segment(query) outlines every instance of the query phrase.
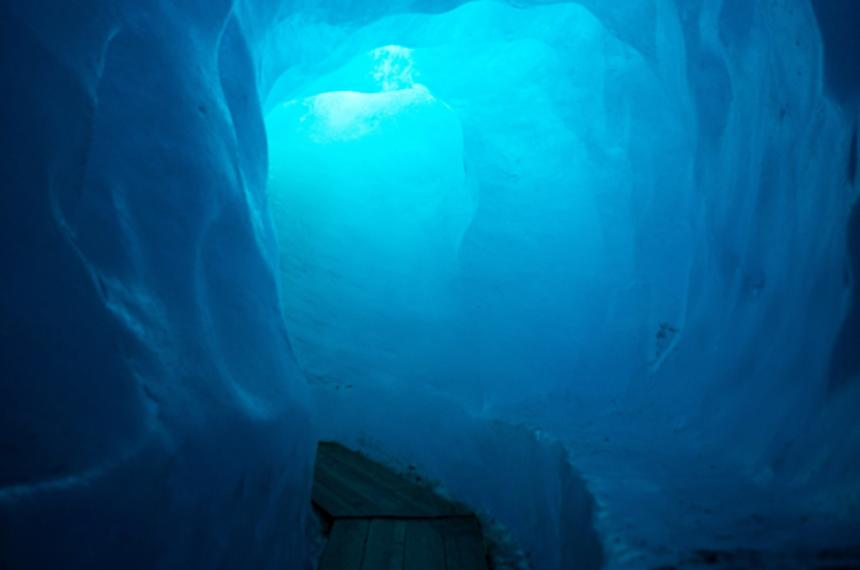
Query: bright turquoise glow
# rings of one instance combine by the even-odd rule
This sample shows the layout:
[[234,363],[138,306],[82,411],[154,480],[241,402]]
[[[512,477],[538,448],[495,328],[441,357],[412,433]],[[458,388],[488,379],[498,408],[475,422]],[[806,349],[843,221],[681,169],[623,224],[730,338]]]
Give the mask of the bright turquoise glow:
[[[767,457],[801,434],[783,420],[810,414],[822,386],[844,303],[841,262],[845,245],[830,230],[847,212],[840,172],[846,157],[819,153],[819,140],[847,141],[849,130],[831,101],[817,95],[821,70],[809,11],[769,17],[750,28],[750,11],[707,4],[693,32],[666,3],[635,2],[615,8],[565,3],[515,8],[500,2],[471,2],[446,12],[389,14],[352,29],[318,23],[303,28],[303,42],[285,34],[291,65],[273,79],[265,104],[269,151],[269,201],[280,245],[284,313],[293,347],[321,402],[324,432],[333,437],[384,442],[383,447],[409,450],[451,484],[482,497],[490,509],[514,522],[528,518],[531,506],[499,488],[481,495],[468,484],[482,469],[463,468],[457,455],[424,452],[432,435],[400,427],[412,423],[430,427],[448,415],[464,435],[478,429],[461,415],[530,426],[579,449],[582,441],[622,441],[615,461],[637,462],[620,449],[643,451],[634,471],[650,473],[635,492],[602,480],[603,460],[596,458],[589,471],[607,487],[619,525],[631,501],[653,510],[661,488],[686,497],[688,480],[709,480],[704,455],[719,456],[763,482],[776,477]],[[548,544],[545,529],[523,524],[521,537],[543,555],[542,568],[565,568],[570,551]],[[688,467],[667,473],[652,450],[666,449]],[[693,515],[682,507],[670,508],[684,543]],[[727,500],[723,523],[743,516],[742,501]]]
[[[269,192],[282,252],[285,312],[296,326],[295,343],[300,346],[324,339],[318,349],[302,352],[308,368],[320,376],[337,373],[329,368],[345,358],[382,370],[378,355],[383,355],[386,374],[398,370],[394,355],[404,334],[421,334],[425,322],[452,310],[448,284],[456,269],[456,250],[474,207],[467,189],[463,162],[462,129],[456,114],[420,84],[391,90],[393,80],[387,75],[380,77],[381,92],[371,93],[348,91],[330,92],[279,106],[268,115],[270,162]],[[375,344],[371,349],[359,338]]]

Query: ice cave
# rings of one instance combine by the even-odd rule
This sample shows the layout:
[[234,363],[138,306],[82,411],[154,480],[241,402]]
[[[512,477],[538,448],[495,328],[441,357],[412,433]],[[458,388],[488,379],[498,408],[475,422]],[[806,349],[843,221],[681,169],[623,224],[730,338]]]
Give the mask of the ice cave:
[[[844,0],[5,0],[0,3],[0,174],[0,262],[0,569],[92,569],[469,570],[728,569],[860,569],[860,211],[857,168],[860,113],[860,1]],[[384,484],[399,503],[380,507]]]

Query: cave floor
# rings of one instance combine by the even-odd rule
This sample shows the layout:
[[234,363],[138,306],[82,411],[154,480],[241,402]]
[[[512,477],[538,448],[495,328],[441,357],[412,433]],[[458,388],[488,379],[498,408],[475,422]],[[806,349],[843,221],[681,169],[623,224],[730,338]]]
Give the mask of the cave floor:
[[355,451],[333,442],[320,442],[317,453],[312,500],[323,521],[328,540],[319,565],[320,570],[475,570],[487,568],[486,550],[479,520],[467,507],[438,495],[415,474],[401,475]]

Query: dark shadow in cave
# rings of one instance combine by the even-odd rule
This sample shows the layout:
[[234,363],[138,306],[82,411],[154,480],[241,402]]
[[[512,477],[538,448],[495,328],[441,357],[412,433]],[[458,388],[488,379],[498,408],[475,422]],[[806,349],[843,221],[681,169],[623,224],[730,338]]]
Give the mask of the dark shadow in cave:
[[[856,34],[860,26],[860,4],[854,0],[813,0],[812,4],[820,27],[824,50],[827,87],[833,97],[848,107],[857,106],[860,101],[860,68],[857,64],[857,55],[860,51],[860,35]],[[848,276],[850,282],[852,301],[832,354],[828,388],[833,391],[860,379],[860,323],[860,202],[855,201],[849,218],[847,230]],[[858,125],[856,119],[846,169],[847,182],[856,187],[858,142]]]
[[[832,391],[852,382],[860,380],[860,322],[860,200],[856,200],[848,222],[847,235],[848,270],[851,281],[852,298],[850,307],[835,346],[831,362],[829,387]],[[848,162],[847,175],[849,183],[856,185],[858,142],[858,124],[855,122]]]
[[832,95],[838,100],[844,103],[857,102],[860,97],[860,67],[857,63],[857,55],[860,51],[860,36],[857,32],[860,27],[860,4],[855,0],[811,0],[821,32],[824,50],[827,83]]

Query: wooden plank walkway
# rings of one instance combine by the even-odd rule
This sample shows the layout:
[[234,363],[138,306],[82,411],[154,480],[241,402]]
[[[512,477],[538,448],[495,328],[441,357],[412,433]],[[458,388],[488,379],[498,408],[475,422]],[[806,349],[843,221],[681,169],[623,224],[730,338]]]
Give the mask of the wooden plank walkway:
[[488,570],[483,538],[478,518],[463,505],[442,498],[427,487],[415,483],[359,453],[332,442],[320,442],[314,476],[313,501],[331,530],[318,570]]

